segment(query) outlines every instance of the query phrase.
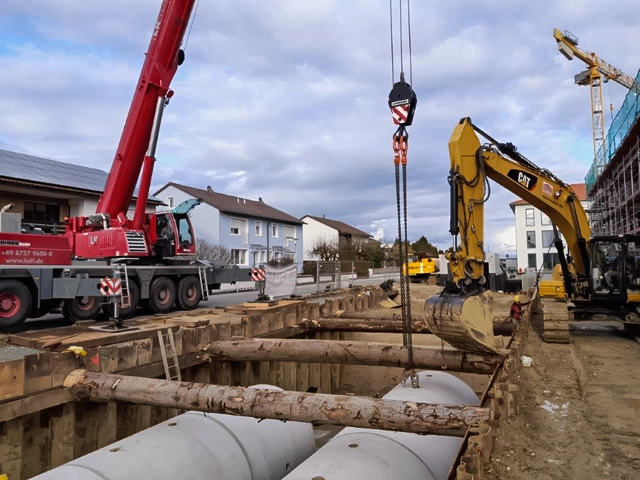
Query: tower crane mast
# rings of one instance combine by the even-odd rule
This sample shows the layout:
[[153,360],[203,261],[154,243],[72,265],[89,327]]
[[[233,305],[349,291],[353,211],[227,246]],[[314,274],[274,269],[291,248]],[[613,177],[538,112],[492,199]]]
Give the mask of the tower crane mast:
[[602,83],[612,80],[636,93],[640,93],[640,87],[634,78],[607,62],[598,57],[594,52],[586,52],[578,47],[578,38],[566,29],[563,33],[556,27],[553,31],[553,35],[556,40],[559,51],[569,60],[576,58],[582,60],[588,68],[574,77],[576,84],[583,86],[589,85],[591,93],[592,124],[593,132],[594,156],[595,162],[598,169],[597,173],[600,174],[605,164],[605,139],[603,106]]

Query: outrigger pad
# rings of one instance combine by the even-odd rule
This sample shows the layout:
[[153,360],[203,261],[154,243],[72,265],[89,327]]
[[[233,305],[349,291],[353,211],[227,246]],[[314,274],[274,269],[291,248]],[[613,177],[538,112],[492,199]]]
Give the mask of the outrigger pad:
[[139,327],[135,326],[128,326],[115,324],[106,325],[97,327],[89,327],[90,331],[91,330],[107,333],[119,333],[128,331],[139,330]]
[[493,299],[490,291],[485,291],[480,294],[468,297],[444,293],[430,297],[425,303],[426,321],[432,333],[456,348],[472,352],[493,352],[498,353],[500,346],[493,333],[492,307]]

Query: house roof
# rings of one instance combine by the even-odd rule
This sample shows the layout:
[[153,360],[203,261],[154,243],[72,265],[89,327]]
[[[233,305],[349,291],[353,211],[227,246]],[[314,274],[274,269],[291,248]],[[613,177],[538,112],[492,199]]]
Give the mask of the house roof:
[[[11,183],[22,184],[64,190],[69,190],[84,193],[102,194],[109,173],[102,170],[15,152],[0,149],[0,180]],[[158,199],[150,197],[149,201],[153,203],[160,203]]]
[[276,220],[292,224],[302,224],[303,222],[297,218],[268,205],[261,200],[257,201],[230,195],[219,193],[208,189],[206,190],[170,182],[157,191],[153,196],[158,196],[162,191],[171,186],[180,190],[195,198],[200,198],[206,203],[226,213],[261,218],[269,220]]
[[310,215],[306,215],[303,219],[308,217],[326,225],[337,230],[339,234],[348,235],[371,238],[372,235],[340,221],[328,219],[325,217],[319,217]]
[[99,193],[103,191],[106,179],[107,173],[99,169],[76,165],[20,153],[0,149],[0,178],[7,181],[21,181],[51,187],[63,187]]
[[[573,190],[580,201],[582,202],[587,200],[586,183],[575,183],[569,185]],[[510,203],[511,210],[515,212],[515,207],[521,205],[529,205],[529,202],[519,199]]]

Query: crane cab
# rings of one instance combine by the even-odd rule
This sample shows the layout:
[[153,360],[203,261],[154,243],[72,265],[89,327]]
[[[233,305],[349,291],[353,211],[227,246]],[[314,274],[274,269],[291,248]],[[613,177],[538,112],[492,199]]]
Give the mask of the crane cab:
[[164,258],[182,256],[193,256],[196,252],[196,242],[195,231],[189,217],[190,211],[203,201],[199,199],[190,199],[180,204],[173,210],[169,212],[159,212],[150,215],[149,224],[153,234],[151,237],[155,239],[154,246],[154,251],[157,257]]

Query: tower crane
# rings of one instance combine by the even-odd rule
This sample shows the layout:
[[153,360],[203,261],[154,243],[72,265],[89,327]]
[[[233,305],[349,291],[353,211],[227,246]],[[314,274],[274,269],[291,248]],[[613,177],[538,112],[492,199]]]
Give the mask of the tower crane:
[[586,52],[578,47],[578,38],[566,29],[563,33],[558,29],[553,29],[553,35],[557,42],[559,50],[569,61],[576,57],[584,62],[588,68],[574,77],[575,83],[582,86],[589,85],[591,93],[592,125],[593,129],[594,159],[599,175],[605,164],[605,139],[603,105],[602,83],[612,80],[636,93],[640,93],[640,87],[634,78],[602,59],[592,52]]

